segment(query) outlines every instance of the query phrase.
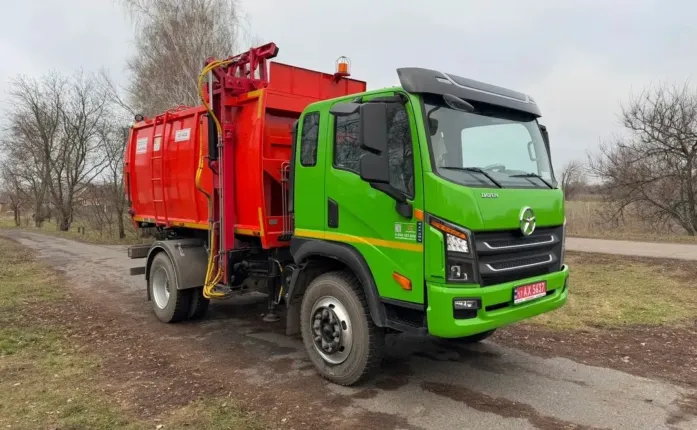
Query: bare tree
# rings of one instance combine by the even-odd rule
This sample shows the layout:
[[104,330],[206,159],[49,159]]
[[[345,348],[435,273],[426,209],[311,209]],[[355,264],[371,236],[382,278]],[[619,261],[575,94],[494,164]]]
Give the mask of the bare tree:
[[20,76],[11,82],[8,94],[10,107],[7,117],[8,125],[2,140],[5,155],[15,163],[14,173],[26,182],[34,205],[34,222],[37,227],[41,226],[45,217],[45,209],[51,181],[51,159],[58,151],[60,137],[63,95],[66,82],[62,76],[52,73],[38,80],[24,76]]
[[25,185],[34,205],[34,223],[39,228],[48,214],[49,200],[57,214],[58,227],[62,230],[68,230],[73,219],[74,203],[77,195],[88,184],[99,175],[104,168],[104,154],[99,145],[99,129],[104,119],[111,116],[107,93],[98,83],[97,78],[78,73],[70,80],[54,72],[37,79],[20,77],[12,81],[9,93],[10,109],[7,116],[8,125],[2,138],[4,156],[13,161],[12,174]]
[[127,205],[124,180],[124,153],[129,131],[127,127],[119,126],[118,123],[112,123],[104,126],[100,132],[100,136],[101,144],[105,154],[106,162],[106,168],[104,172],[103,196],[108,205],[109,210],[112,214],[116,221],[118,229],[118,235],[120,239],[126,238],[124,218]]
[[63,231],[68,231],[74,217],[74,203],[77,195],[106,168],[105,157],[101,145],[100,132],[104,122],[110,115],[108,95],[99,84],[95,76],[86,76],[81,72],[76,74],[69,87],[60,108],[62,132],[58,147],[50,159],[51,173],[50,190],[52,195],[58,223],[58,228]]
[[564,191],[566,200],[570,200],[578,195],[579,192],[585,188],[586,184],[585,166],[579,160],[572,160],[565,165],[561,174],[561,186]]
[[16,174],[13,170],[12,160],[6,159],[0,167],[0,200],[9,204],[10,209],[13,213],[14,222],[16,226],[21,226],[21,217],[22,211],[26,205],[27,201],[27,194],[20,176]]
[[196,81],[206,59],[210,57],[228,57],[234,53],[239,36],[241,22],[237,0],[120,0],[130,13],[136,28],[135,46],[136,52],[127,64],[132,76],[129,91],[130,105],[144,115],[151,115],[178,105],[198,105],[199,101]]
[[689,84],[681,86],[660,86],[648,88],[632,99],[628,105],[622,109],[621,120],[628,133],[626,137],[622,137],[601,146],[599,152],[588,157],[592,173],[602,180],[604,193],[611,202],[615,216],[620,216],[629,209],[636,211],[646,220],[655,223],[664,223],[679,226],[690,235],[697,234],[697,121],[697,93]]

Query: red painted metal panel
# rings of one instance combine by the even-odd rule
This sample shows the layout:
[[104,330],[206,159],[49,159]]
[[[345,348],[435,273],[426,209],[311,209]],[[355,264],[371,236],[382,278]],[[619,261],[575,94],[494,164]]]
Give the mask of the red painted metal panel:
[[[208,224],[208,211],[206,198],[196,187],[195,179],[199,157],[200,131],[207,133],[206,121],[202,121],[203,107],[198,107],[168,113],[166,124],[164,115],[137,124],[133,127],[126,152],[126,163],[127,189],[131,203],[130,212],[134,219],[166,226],[204,226]],[[201,180],[202,188],[210,191],[212,187],[212,174],[206,165],[202,173]],[[204,140],[204,154],[208,154]]]
[[[220,121],[222,129],[222,151],[216,174],[205,161],[201,182],[206,193],[223,196],[222,209],[219,213],[217,198],[212,220],[222,223],[223,250],[234,249],[237,235],[258,236],[264,249],[288,245],[278,239],[292,224],[286,213],[284,198],[287,188],[286,179],[291,150],[292,125],[306,106],[316,101],[366,91],[365,82],[342,78],[338,79],[333,75],[278,63],[271,63],[266,74],[266,59],[274,57],[277,48],[271,44],[237,57],[229,66],[215,70],[217,81],[214,86],[213,109]],[[209,228],[208,199],[197,189],[195,181],[202,144],[204,155],[208,154],[206,109],[201,106],[192,108],[178,108],[139,123],[133,127],[126,150],[125,180],[131,204],[130,212],[135,222],[153,223],[166,227]],[[259,68],[259,75],[253,79],[242,77],[237,73],[245,67]]]

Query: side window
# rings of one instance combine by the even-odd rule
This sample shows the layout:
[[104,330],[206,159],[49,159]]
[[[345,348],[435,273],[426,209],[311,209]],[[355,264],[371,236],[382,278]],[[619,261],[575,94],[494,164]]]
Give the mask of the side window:
[[306,115],[303,120],[301,140],[301,165],[306,167],[315,166],[317,162],[317,153],[319,130],[319,122],[320,116],[318,112],[314,112]]
[[334,145],[334,166],[337,168],[351,171],[359,173],[359,160],[364,151],[359,144],[359,114],[355,113],[350,115],[336,117]]
[[[414,188],[414,176],[413,147],[408,116],[405,107],[399,104],[389,104],[387,113],[388,123],[388,151],[390,171],[390,182],[392,186],[408,195],[413,196]],[[359,144],[359,113],[346,116],[336,117],[336,123],[334,145],[334,167],[359,173],[359,160],[364,151]]]

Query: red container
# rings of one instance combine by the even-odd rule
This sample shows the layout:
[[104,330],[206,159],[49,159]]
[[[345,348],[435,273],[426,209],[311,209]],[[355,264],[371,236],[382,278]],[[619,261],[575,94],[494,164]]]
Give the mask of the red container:
[[[292,223],[284,212],[283,201],[286,190],[284,175],[290,158],[292,125],[306,106],[316,101],[365,91],[366,83],[350,79],[338,79],[333,75],[270,62],[269,81],[263,88],[224,99],[224,109],[218,114],[223,130],[223,146],[217,174],[210,169],[206,159],[201,175],[200,187],[210,195],[214,189],[223,197],[222,239],[226,249],[234,248],[235,235],[259,237],[264,248],[286,245],[278,239]],[[125,156],[125,177],[127,193],[131,204],[130,213],[134,222],[140,225],[144,223],[170,228],[209,229],[208,199],[198,188],[195,180],[203,145],[203,154],[207,155],[207,123],[205,107],[190,108],[177,108],[136,124],[132,128]]]

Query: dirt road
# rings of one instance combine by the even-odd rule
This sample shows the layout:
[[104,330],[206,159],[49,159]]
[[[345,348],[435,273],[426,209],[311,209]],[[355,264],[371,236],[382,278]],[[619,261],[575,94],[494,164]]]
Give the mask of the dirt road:
[[641,242],[631,241],[609,240],[569,237],[566,240],[566,248],[571,251],[590,252],[644,257],[669,258],[687,260],[697,260],[697,245],[669,243]]
[[[269,411],[279,418],[279,427],[294,428],[515,429],[589,429],[600,428],[645,429],[697,429],[697,418],[681,413],[680,402],[694,394],[681,387],[612,370],[583,365],[564,358],[544,359],[489,342],[466,348],[453,347],[431,339],[396,336],[389,339],[391,354],[375,381],[357,388],[345,388],[326,383],[315,374],[306,358],[299,339],[284,337],[282,323],[268,325],[261,322],[264,302],[252,297],[213,303],[208,317],[200,322],[169,325],[159,323],[151,312],[145,297],[143,278],[128,276],[128,268],[136,265],[126,255],[123,247],[89,245],[18,230],[7,230],[0,233],[39,251],[41,258],[69,277],[75,289],[111,315],[102,327],[106,336],[124,327],[146,334],[146,338],[128,341],[124,348],[146,348],[158,357],[157,369],[139,376],[143,380],[162,378],[175,373],[198,375],[190,390],[213,381],[223,390],[249,404],[267,401]],[[138,352],[128,366],[148,358],[148,352]],[[176,392],[183,396],[190,389],[188,385]]]

